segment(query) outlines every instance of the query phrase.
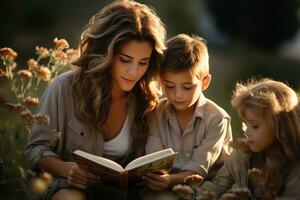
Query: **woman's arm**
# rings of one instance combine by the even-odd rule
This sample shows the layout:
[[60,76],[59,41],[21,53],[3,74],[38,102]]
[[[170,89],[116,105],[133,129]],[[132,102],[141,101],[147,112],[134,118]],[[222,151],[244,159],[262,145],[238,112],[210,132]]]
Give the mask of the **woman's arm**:
[[55,157],[49,156],[47,157],[43,157],[38,163],[38,167],[54,175],[54,176],[58,176],[63,177],[68,179],[68,183],[78,188],[84,189],[90,184],[97,181],[100,181],[100,177],[97,176],[82,169],[74,162],[65,162]]

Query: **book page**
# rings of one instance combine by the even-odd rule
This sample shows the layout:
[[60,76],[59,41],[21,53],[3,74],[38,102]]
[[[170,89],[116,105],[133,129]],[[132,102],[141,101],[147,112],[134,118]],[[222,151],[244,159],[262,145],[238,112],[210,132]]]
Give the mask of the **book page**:
[[160,160],[164,158],[175,154],[175,153],[171,148],[167,148],[169,149],[166,149],[149,154],[146,155],[138,158],[132,161],[126,166],[125,170],[129,170],[128,171],[132,169],[137,168],[144,165],[148,163],[151,163],[155,161]]
[[123,172],[124,170],[121,165],[120,165],[113,161],[102,157],[91,154],[80,150],[75,150],[73,153],[77,155],[85,158],[91,161],[100,165],[102,165],[108,168],[110,168],[118,172]]

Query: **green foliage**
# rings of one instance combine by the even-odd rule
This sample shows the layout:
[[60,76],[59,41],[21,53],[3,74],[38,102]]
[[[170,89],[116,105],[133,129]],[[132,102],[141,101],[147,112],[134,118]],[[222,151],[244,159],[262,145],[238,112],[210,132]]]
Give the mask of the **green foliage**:
[[77,57],[77,51],[70,49],[68,43],[63,39],[54,38],[55,48],[49,49],[42,47],[36,47],[37,60],[29,59],[27,63],[27,69],[18,69],[15,60],[17,53],[10,48],[0,48],[0,57],[2,61],[2,67],[0,64],[0,81],[1,85],[0,90],[0,158],[0,196],[6,199],[37,199],[41,193],[45,191],[50,182],[51,178],[43,173],[41,177],[36,177],[31,173],[31,178],[25,156],[25,150],[28,138],[30,137],[32,124],[34,123],[47,125],[49,122],[49,117],[38,114],[34,114],[35,108],[39,103],[39,97],[47,86],[56,76],[63,72],[72,68],[71,62]]

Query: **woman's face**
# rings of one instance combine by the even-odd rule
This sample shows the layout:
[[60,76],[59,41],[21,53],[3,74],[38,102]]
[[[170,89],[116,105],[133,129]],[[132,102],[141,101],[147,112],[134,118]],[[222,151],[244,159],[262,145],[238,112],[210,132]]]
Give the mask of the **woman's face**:
[[145,41],[132,40],[125,43],[121,46],[120,50],[113,60],[112,68],[113,86],[113,90],[119,90],[127,92],[131,90],[140,79],[146,72],[148,68],[150,58],[153,48],[149,42]]

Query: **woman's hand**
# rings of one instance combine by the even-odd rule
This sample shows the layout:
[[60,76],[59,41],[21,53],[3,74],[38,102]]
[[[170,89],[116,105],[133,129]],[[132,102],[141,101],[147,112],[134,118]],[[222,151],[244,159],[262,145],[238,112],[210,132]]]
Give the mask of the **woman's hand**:
[[69,163],[70,165],[70,169],[69,167],[67,179],[69,184],[81,189],[83,189],[87,188],[90,184],[101,181],[100,177],[81,168],[75,163],[71,162],[73,163]]
[[162,191],[166,189],[171,183],[171,175],[169,174],[161,174],[151,173],[146,176],[143,177],[145,183],[150,189],[158,191]]

